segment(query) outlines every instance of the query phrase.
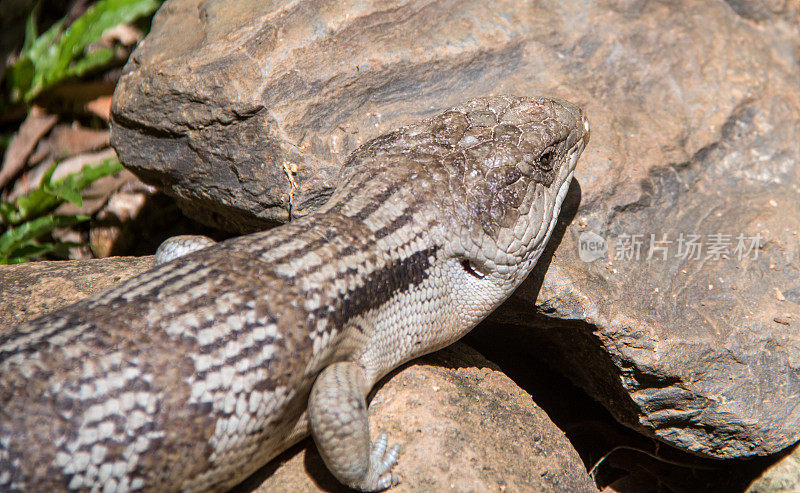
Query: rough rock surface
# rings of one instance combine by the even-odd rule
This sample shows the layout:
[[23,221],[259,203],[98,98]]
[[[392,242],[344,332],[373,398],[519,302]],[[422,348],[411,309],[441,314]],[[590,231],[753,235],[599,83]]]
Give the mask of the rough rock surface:
[[748,487],[745,493],[790,493],[800,491],[800,445],[798,445],[788,454],[767,470]]
[[[551,319],[530,323],[529,302],[497,316],[515,325],[547,327],[530,333],[530,344],[602,402],[606,402],[618,419],[686,450],[720,458],[773,453],[800,439],[800,410],[796,405],[800,389],[800,265],[800,198],[797,187],[800,178],[800,106],[788,106],[776,97],[741,106],[726,123],[719,139],[685,162],[652,169],[636,200],[611,212],[603,202],[584,203],[562,242],[538,295],[541,310]],[[590,233],[607,240],[608,258],[581,262],[579,242]],[[685,257],[680,251],[682,234],[685,248],[690,235],[699,235],[698,250]],[[537,296],[534,283],[526,283],[515,296],[528,302]],[[623,235],[641,235],[641,252],[625,250],[632,239]],[[738,236],[743,235],[744,251],[737,251]],[[581,320],[580,325],[556,319]],[[757,237],[758,247],[746,251]]]
[[[403,480],[392,492],[436,491],[491,491],[588,492],[597,490],[576,453],[564,435],[532,400],[530,395],[520,389],[492,363],[464,344],[457,343],[449,348],[411,363],[393,374],[378,390],[370,404],[371,422],[375,429],[386,431],[394,442],[402,444],[401,457],[395,470]],[[262,483],[254,490],[259,493],[294,491],[298,492],[347,491],[327,471],[311,441],[283,456],[279,470],[272,466],[251,477],[247,484]]]
[[35,262],[15,265],[0,265],[0,333],[14,326],[60,307],[80,300],[92,294],[109,288],[116,283],[137,275],[153,266],[152,257],[113,257],[103,259],[91,260]]
[[[113,101],[113,141],[123,161],[140,176],[179,197],[188,212],[227,229],[246,230],[307,213],[326,199],[346,152],[380,133],[474,96],[504,93],[553,95],[583,105],[593,126],[592,140],[577,171],[582,203],[551,264],[542,289],[532,280],[498,319],[526,328],[525,335],[552,349],[541,354],[603,402],[619,420],[684,450],[721,458],[773,453],[800,439],[800,408],[795,406],[800,390],[800,288],[798,234],[800,211],[800,5],[794,2],[754,0],[655,2],[574,0],[563,2],[409,1],[389,6],[381,2],[282,2],[169,0],[157,15],[152,32],[131,59]],[[582,232],[587,255],[590,239],[607,241],[609,258],[586,263],[578,259],[577,242]],[[701,258],[677,256],[680,235],[701,235]],[[641,258],[612,258],[628,235],[641,235]],[[738,238],[759,238],[758,258],[734,253]],[[537,330],[530,315],[536,295],[552,329]],[[650,234],[670,242],[656,256],[647,261]],[[705,258],[712,243],[723,251],[728,240],[728,258]]]
[[[597,491],[572,445],[541,408],[494,365],[468,346],[459,344],[397,370],[379,387],[370,405],[373,427],[389,433],[392,443],[402,443],[402,456],[396,471],[402,475],[403,483],[396,491],[504,491],[543,491],[586,492]],[[152,267],[152,257],[115,258],[61,262],[42,262],[0,267],[0,290],[3,294],[0,310],[0,333],[14,325],[83,298]],[[346,491],[326,469],[310,438],[251,477],[238,489],[242,491]]]

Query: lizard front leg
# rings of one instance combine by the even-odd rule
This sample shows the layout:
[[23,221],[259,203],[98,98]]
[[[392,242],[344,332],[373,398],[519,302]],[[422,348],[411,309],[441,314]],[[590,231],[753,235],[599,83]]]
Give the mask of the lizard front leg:
[[158,265],[169,262],[177,258],[199,250],[203,249],[216,243],[215,241],[208,237],[201,235],[179,235],[167,239],[159,246],[155,254],[155,264]]
[[387,449],[387,437],[383,433],[373,445],[370,441],[366,397],[369,391],[363,367],[351,362],[339,362],[326,367],[316,379],[309,397],[308,414],[311,431],[320,453],[329,470],[342,482],[353,488],[363,491],[378,491],[391,487],[400,481],[390,471],[399,457],[399,445]]

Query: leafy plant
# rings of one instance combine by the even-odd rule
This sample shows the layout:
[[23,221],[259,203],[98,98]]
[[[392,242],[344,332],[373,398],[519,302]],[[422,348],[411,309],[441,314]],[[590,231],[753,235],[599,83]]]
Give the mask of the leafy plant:
[[10,89],[10,98],[12,103],[21,101],[30,102],[42,92],[65,79],[82,76],[90,71],[108,65],[114,58],[114,51],[108,48],[102,48],[92,51],[86,51],[89,46],[99,41],[104,31],[120,24],[127,23],[151,14],[160,6],[162,0],[100,0],[92,6],[80,17],[66,28],[64,19],[57,22],[41,35],[37,35],[36,20],[36,8],[27,19],[25,41],[18,60],[7,70],[7,78]]
[[67,227],[89,220],[89,215],[56,215],[48,213],[64,202],[69,202],[79,207],[83,206],[81,191],[100,178],[123,170],[121,163],[115,158],[110,158],[95,166],[87,165],[80,171],[57,180],[51,179],[59,163],[49,168],[42,178],[39,187],[19,197],[12,202],[0,200],[0,225],[7,227],[6,231],[0,234],[0,264],[8,264],[25,262],[34,257],[50,254],[65,257],[68,248],[77,244],[66,242],[42,242],[41,238],[49,234],[56,228]]

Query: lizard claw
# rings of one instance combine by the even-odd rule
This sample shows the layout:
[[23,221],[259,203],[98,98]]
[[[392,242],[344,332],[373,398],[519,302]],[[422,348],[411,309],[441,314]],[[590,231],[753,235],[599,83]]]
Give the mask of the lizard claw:
[[373,443],[370,455],[370,471],[367,477],[377,478],[374,484],[369,487],[369,491],[380,491],[391,487],[399,483],[399,477],[391,473],[391,470],[396,464],[399,457],[400,445],[395,445],[390,448],[388,446],[388,438],[385,433],[381,433],[376,441]]

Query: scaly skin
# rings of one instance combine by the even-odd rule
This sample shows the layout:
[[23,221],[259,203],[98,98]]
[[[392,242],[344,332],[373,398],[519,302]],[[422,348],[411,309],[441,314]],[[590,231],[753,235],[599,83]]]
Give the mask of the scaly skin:
[[579,109],[569,103],[545,99],[496,97],[470,101],[438,116],[374,139],[355,151],[343,166],[340,182],[329,202],[315,213],[287,225],[202,248],[165,263],[108,291],[24,324],[0,338],[0,490],[50,491],[65,490],[227,490],[311,431],[328,468],[344,483],[364,491],[386,488],[397,482],[390,470],[398,455],[383,437],[371,446],[364,398],[375,382],[398,365],[457,340],[506,299],[532,269],[551,233],[578,158],[588,139],[588,126]]

